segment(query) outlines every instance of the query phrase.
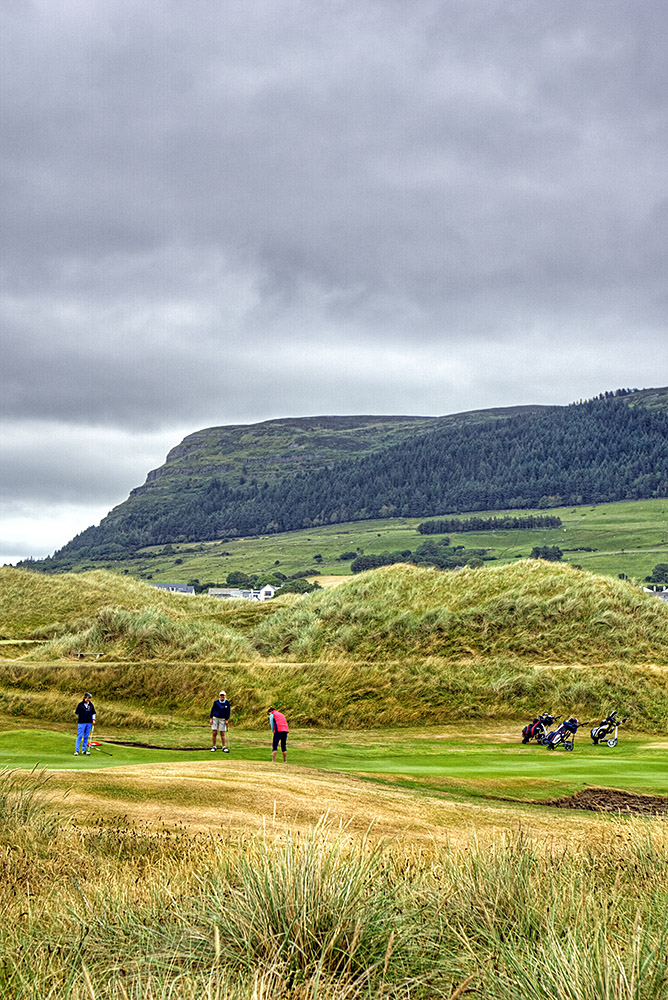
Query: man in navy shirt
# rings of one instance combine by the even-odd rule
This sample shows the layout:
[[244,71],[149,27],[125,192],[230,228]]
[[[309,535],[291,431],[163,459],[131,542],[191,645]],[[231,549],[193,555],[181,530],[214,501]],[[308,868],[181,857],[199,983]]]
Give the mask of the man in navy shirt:
[[216,733],[220,733],[223,752],[230,752],[227,743],[227,734],[231,709],[231,703],[227,700],[225,691],[221,691],[217,700],[213,703],[210,715],[210,723],[212,731],[212,743],[211,752],[215,752],[216,748]]
[[94,706],[92,702],[90,693],[86,692],[82,701],[77,706],[74,713],[77,717],[78,721],[78,727],[74,755],[78,755],[80,750],[84,755],[90,755],[89,742],[92,730],[96,718]]

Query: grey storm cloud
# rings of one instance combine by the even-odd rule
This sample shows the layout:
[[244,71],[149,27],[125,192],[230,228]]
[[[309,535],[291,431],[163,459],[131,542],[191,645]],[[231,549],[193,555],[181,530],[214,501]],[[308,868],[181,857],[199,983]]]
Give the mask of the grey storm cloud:
[[[668,215],[668,64],[664,54],[668,9],[660,0],[419,0],[339,0],[317,5],[298,0],[195,0],[186,6],[173,0],[79,0],[63,5],[40,0],[7,0],[0,11],[0,327],[0,418],[25,422],[24,456],[13,454],[6,470],[18,496],[67,496],[63,477],[30,431],[36,419],[72,428],[88,470],[86,496],[114,499],[128,475],[106,473],[82,445],[103,427],[116,432],[119,451],[142,434],[277,416],[324,412],[432,412],[525,402],[562,402],[618,385],[664,384]],[[164,440],[137,456],[155,465]]]

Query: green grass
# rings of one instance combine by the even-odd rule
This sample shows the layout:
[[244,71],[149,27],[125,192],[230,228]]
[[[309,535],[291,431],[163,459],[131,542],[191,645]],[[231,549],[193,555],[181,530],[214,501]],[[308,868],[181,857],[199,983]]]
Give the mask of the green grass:
[[[467,739],[456,733],[407,730],[401,734],[376,732],[361,734],[354,739],[328,731],[314,740],[313,734],[298,730],[289,737],[289,763],[297,767],[366,776],[376,781],[401,782],[402,786],[440,795],[508,797],[520,799],[543,799],[571,793],[592,785],[668,796],[668,749],[651,747],[646,738],[621,736],[617,749],[590,746],[587,729],[581,728],[574,752],[550,751],[536,745],[521,746],[518,727],[517,745],[503,740],[492,730]],[[179,762],[196,772],[199,764],[215,759],[222,769],[233,767],[237,761],[268,761],[270,756],[269,733],[263,741],[251,733],[230,733],[232,752],[229,756],[217,751],[215,757],[208,748],[207,733],[201,736],[202,751],[156,750],[101,743],[110,756],[92,750],[90,757],[73,757],[74,735],[33,729],[0,733],[0,767],[31,769],[36,766],[77,771]],[[134,789],[141,798],[142,789]]]
[[[134,559],[96,564],[130,576],[147,577],[150,573],[155,581],[187,583],[190,579],[223,584],[228,573],[233,570],[264,573],[278,570],[287,575],[310,568],[323,574],[346,575],[350,573],[350,562],[339,560],[341,553],[362,549],[366,554],[388,551],[415,550],[424,539],[416,530],[418,523],[429,518],[397,518],[348,523],[257,537],[175,545],[173,554],[164,557],[161,546],[144,550]],[[485,512],[485,516],[536,513],[557,514],[563,521],[562,529],[451,534],[452,545],[462,544],[469,548],[488,548],[490,556],[504,563],[528,556],[535,545],[558,545],[565,550],[564,560],[595,572],[616,576],[622,572],[642,582],[656,563],[668,561],[668,501],[659,499],[601,504],[594,507],[560,508],[552,510]],[[89,561],[74,568],[91,567]],[[444,510],[434,515],[448,515]]]
[[76,729],[70,734],[45,730],[23,729],[0,733],[0,767],[30,769],[37,766],[52,769],[82,770],[129,766],[139,764],[157,764],[185,759],[204,760],[211,755],[206,741],[202,739],[202,752],[186,753],[176,750],[155,750],[107,744],[95,735],[94,742],[101,742],[101,748],[105,753],[92,749],[90,757],[81,755],[77,757],[73,756],[76,737]]

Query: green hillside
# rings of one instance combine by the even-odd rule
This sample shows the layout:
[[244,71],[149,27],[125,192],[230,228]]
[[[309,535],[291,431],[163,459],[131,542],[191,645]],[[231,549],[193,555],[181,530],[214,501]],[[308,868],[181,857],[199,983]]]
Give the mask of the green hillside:
[[[415,551],[425,539],[417,531],[421,518],[388,518],[332,525],[287,532],[206,542],[147,547],[120,559],[91,561],[83,557],[71,565],[76,572],[96,566],[145,580],[185,584],[196,581],[201,585],[225,585],[229,573],[241,572],[267,578],[278,572],[289,578],[297,573],[323,579],[350,575],[352,559],[360,553],[375,554],[386,552]],[[452,549],[461,544],[468,549],[485,549],[485,558],[501,564],[528,557],[535,546],[557,545],[563,550],[563,561],[595,572],[616,576],[621,573],[642,582],[657,563],[668,563],[668,499],[601,504],[593,506],[552,508],[549,513],[561,519],[561,527],[526,530],[491,530],[449,534]],[[490,516],[503,517],[518,511],[493,511]],[[540,516],[545,510],[520,512]]]
[[443,417],[325,417],[276,420],[257,425],[207,429],[190,436],[169,454],[167,461],[97,526],[82,532],[51,559],[35,563],[32,567],[53,572],[107,560],[121,561],[147,547],[247,537],[380,518],[433,516],[476,511],[574,506],[668,496],[668,391],[660,390],[620,390],[565,407],[524,407],[474,412]]

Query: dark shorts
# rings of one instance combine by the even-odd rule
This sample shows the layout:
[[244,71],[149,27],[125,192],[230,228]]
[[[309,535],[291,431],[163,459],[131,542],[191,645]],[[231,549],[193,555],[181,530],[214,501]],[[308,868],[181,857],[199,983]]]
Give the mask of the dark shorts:
[[286,752],[286,745],[288,733],[284,731],[282,732],[273,732],[273,742],[272,747],[273,751],[277,751],[280,741],[281,748],[283,752]]

